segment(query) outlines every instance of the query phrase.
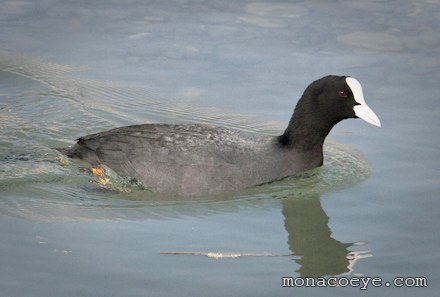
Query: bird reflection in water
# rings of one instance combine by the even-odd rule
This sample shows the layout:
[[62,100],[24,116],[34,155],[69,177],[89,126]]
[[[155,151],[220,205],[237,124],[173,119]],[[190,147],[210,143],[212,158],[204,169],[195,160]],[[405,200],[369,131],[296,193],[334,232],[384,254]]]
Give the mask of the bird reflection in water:
[[300,266],[297,272],[303,277],[334,276],[353,272],[353,267],[357,260],[372,256],[370,251],[350,251],[349,248],[356,245],[360,245],[362,243],[343,243],[331,237],[332,232],[328,225],[329,218],[323,209],[321,203],[320,198],[318,194],[314,194],[304,197],[293,197],[282,200],[282,212],[284,216],[284,222],[285,228],[288,233],[288,242],[289,248],[295,256],[295,262]]

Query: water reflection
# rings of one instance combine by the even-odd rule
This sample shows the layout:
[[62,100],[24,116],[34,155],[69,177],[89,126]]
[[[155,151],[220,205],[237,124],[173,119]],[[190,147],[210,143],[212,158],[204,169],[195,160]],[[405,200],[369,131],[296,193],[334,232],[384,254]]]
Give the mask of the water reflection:
[[353,252],[348,249],[355,243],[344,243],[339,241],[331,236],[332,232],[328,225],[329,218],[322,207],[319,194],[298,198],[298,197],[282,200],[282,212],[284,216],[284,222],[285,228],[288,233],[288,245],[293,254],[299,258],[295,260],[301,267],[296,271],[303,277],[313,277],[344,274],[351,272],[355,262],[359,259],[371,256],[368,251]]

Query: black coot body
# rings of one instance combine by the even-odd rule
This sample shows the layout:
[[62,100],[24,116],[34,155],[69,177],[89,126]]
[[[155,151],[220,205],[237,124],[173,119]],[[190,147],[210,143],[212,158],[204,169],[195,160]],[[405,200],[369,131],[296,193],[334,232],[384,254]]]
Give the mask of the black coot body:
[[315,81],[308,86],[298,102],[288,126],[281,136],[263,136],[228,128],[210,125],[196,124],[171,125],[165,124],[146,124],[129,126],[81,137],[71,149],[58,149],[68,156],[84,160],[93,165],[104,164],[121,176],[130,176],[142,182],[145,187],[153,191],[181,195],[204,195],[236,190],[270,182],[284,178],[306,170],[321,166],[323,162],[323,142],[333,126],[343,119],[359,117],[376,126],[380,126],[380,121],[374,113],[365,103],[360,83],[352,77],[330,75]]

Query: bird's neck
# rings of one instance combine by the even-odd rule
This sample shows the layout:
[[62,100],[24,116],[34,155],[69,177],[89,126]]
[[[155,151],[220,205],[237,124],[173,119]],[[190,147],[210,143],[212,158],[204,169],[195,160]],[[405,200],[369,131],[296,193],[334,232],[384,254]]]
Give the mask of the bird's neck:
[[329,133],[335,123],[327,123],[325,120],[319,119],[311,114],[298,114],[297,109],[291,119],[288,126],[282,135],[278,137],[279,144],[283,147],[293,149],[301,152],[320,151],[322,155],[322,148],[326,137]]

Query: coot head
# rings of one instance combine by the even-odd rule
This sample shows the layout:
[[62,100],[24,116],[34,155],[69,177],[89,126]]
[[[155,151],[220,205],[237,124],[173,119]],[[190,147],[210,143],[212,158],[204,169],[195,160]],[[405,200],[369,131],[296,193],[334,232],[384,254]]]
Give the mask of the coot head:
[[[381,126],[380,121],[377,116],[368,106],[365,102],[361,85],[358,80],[352,77],[330,75],[315,81],[306,89],[303,96],[305,100],[301,100],[297,105],[307,105],[316,117],[320,118],[324,121],[328,121],[335,124],[343,119],[359,117],[367,122],[376,126]],[[308,112],[308,117],[312,114]]]
[[298,102],[293,115],[288,126],[283,135],[279,136],[279,143],[284,146],[296,146],[300,149],[307,150],[322,146],[323,141],[334,125],[342,120],[350,118],[360,118],[373,125],[380,127],[381,125],[380,120],[365,102],[361,85],[354,77],[344,76],[329,75],[315,81],[310,84],[306,89]]

